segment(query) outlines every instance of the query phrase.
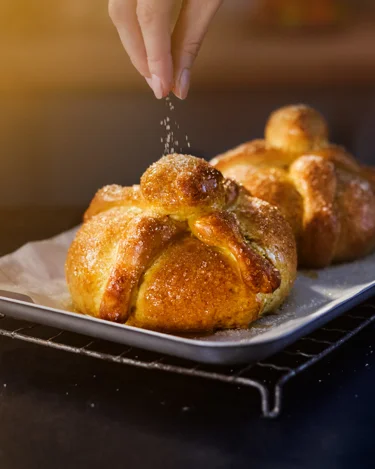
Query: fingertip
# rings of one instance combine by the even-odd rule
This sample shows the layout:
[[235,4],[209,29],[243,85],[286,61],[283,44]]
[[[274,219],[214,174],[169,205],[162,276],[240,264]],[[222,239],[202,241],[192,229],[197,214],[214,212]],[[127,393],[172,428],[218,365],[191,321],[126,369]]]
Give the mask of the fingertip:
[[153,74],[150,79],[147,78],[146,80],[149,85],[153,91],[156,98],[160,100],[161,99],[167,97],[170,91],[170,87],[166,87],[163,83],[162,81],[157,75]]
[[182,97],[179,91],[175,86],[172,91],[175,96],[176,97],[181,100],[182,100],[186,99]]
[[153,91],[152,84],[152,80],[150,76],[150,78],[146,77],[145,78],[144,76],[145,80],[149,86],[152,91]]
[[152,75],[150,78],[146,77],[144,77],[148,85],[153,92],[156,98],[160,100],[161,99],[167,97],[172,90],[171,86],[167,87],[163,84],[160,78],[156,75]]
[[187,97],[190,87],[191,74],[189,69],[185,68],[176,76],[178,77],[175,84],[173,90],[174,95],[181,100],[185,100]]

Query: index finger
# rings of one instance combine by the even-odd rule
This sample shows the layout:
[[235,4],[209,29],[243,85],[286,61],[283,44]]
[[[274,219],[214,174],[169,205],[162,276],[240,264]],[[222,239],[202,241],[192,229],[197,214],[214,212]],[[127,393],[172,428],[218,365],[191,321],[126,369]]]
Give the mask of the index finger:
[[136,68],[146,79],[150,77],[147,60],[145,47],[142,35],[136,13],[137,0],[109,0],[108,8],[110,17],[116,27],[122,43],[130,58],[132,63]]
[[151,76],[151,85],[157,98],[161,98],[168,95],[173,85],[173,65],[171,49],[171,22],[174,0],[138,0],[137,9],[137,15],[143,37],[147,55],[148,65]]

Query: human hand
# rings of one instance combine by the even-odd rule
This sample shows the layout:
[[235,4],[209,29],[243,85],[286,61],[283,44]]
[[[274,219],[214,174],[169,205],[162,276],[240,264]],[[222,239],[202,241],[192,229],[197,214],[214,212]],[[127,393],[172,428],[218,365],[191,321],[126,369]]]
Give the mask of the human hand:
[[188,93],[190,82],[191,69],[197,55],[210,23],[223,1],[224,0],[183,0],[176,25],[172,33],[170,28],[176,0],[109,0],[109,14],[118,31],[121,41],[133,64],[139,72],[144,77],[158,99],[165,97],[172,91],[179,99],[185,99]]

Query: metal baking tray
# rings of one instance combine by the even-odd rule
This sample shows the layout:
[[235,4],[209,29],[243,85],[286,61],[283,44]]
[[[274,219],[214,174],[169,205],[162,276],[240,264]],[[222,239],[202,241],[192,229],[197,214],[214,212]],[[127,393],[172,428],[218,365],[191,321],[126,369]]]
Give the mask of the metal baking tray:
[[264,317],[245,330],[220,331],[206,336],[181,336],[165,334],[112,323],[69,311],[69,298],[64,278],[64,263],[67,249],[75,234],[75,229],[48,240],[27,244],[14,253],[0,259],[0,312],[13,317],[87,335],[93,337],[205,363],[217,364],[254,363],[282,349],[294,341],[320,327],[329,321],[375,294],[375,254],[356,262],[335,266],[318,271],[300,272],[291,295],[278,313]]

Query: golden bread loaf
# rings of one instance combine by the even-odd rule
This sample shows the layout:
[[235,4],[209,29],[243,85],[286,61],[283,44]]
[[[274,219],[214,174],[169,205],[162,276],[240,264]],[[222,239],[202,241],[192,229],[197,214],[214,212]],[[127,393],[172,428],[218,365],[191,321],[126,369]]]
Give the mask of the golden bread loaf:
[[75,308],[82,313],[111,321],[154,330],[172,332],[196,331],[201,332],[224,328],[245,328],[262,314],[276,309],[288,295],[296,275],[296,246],[291,228],[277,209],[266,202],[250,196],[246,189],[224,178],[220,172],[203,160],[191,156],[175,154],[163,157],[142,175],[140,186],[127,187],[109,186],[98,191],[84,217],[84,222],[70,248],[66,263],[66,277]]
[[315,110],[305,105],[283,107],[271,114],[265,129],[265,139],[248,142],[213,159],[211,163],[227,177],[236,180],[249,190],[252,196],[260,198],[279,208],[292,227],[297,243],[299,265],[304,267],[321,268],[336,262],[351,261],[369,253],[375,248],[375,169],[363,167],[342,147],[331,144],[328,140],[328,126],[324,118]]

